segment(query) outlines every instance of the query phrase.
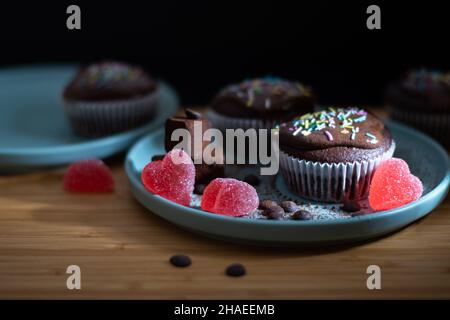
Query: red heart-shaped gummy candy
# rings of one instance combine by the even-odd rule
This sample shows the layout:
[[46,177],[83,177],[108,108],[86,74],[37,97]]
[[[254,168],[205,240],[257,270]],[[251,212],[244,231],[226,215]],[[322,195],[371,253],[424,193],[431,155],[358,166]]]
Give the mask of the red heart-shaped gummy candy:
[[191,195],[194,189],[195,175],[195,168],[191,159],[187,153],[178,149],[174,149],[167,154],[163,160],[153,161],[146,165],[142,172],[141,179],[146,189],[167,199],[182,205],[189,206],[191,199]]
[[370,186],[369,199],[370,206],[375,210],[379,211],[393,209],[407,204],[417,199],[422,195],[423,189],[421,181],[415,176],[411,174],[408,165],[403,159],[393,158],[382,162],[375,172]]

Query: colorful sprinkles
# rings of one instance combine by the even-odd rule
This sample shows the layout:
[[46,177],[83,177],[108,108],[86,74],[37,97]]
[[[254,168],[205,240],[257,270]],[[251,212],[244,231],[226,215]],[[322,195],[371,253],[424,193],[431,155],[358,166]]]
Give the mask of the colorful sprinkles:
[[297,82],[291,82],[278,77],[266,76],[266,77],[259,79],[246,80],[239,84],[229,86],[224,90],[233,93],[238,97],[246,100],[246,106],[250,108],[254,106],[256,98],[259,95],[267,94],[267,98],[264,99],[263,103],[264,109],[270,109],[273,104],[270,96],[276,96],[285,94],[290,97],[301,95],[308,97],[311,96],[311,89]]
[[[355,140],[360,131],[359,125],[367,120],[367,112],[362,109],[354,107],[346,108],[335,108],[331,107],[326,110],[313,113],[309,113],[293,119],[289,124],[288,130],[295,136],[300,135],[307,136],[314,132],[323,130],[323,132],[328,141],[333,141],[334,139],[333,135],[328,128],[340,128],[339,132],[344,135],[349,135],[349,140]],[[379,142],[376,136],[370,132],[366,132],[364,135],[368,138],[367,141],[372,144],[376,144]],[[281,126],[288,126],[284,122]]]
[[131,67],[125,64],[114,62],[110,62],[106,63],[96,64],[90,66],[87,70],[87,81],[90,85],[103,86],[108,86],[111,82],[124,81],[131,81],[136,79],[142,74],[142,70],[139,68]]
[[329,141],[333,141],[333,137],[331,133],[328,131],[324,131],[324,132],[327,137]]
[[443,72],[435,70],[429,70],[422,68],[423,69],[414,70],[408,73],[406,77],[405,84],[410,87],[416,89],[420,91],[426,91],[432,88],[442,84],[450,86],[450,72]]

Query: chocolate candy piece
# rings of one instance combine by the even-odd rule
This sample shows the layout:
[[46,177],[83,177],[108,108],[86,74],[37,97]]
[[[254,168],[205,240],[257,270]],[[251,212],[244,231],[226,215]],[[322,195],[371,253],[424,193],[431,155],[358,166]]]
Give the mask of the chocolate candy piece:
[[260,184],[260,180],[256,175],[250,174],[245,177],[243,181],[253,186],[258,186]]
[[296,203],[292,201],[282,201],[280,204],[280,205],[286,212],[291,213],[296,211],[298,207]]
[[178,267],[187,267],[191,265],[191,260],[189,256],[178,254],[180,255],[175,255],[170,258],[170,263],[175,266]]
[[[207,141],[203,141],[203,135],[205,131],[211,128],[211,124],[207,119],[203,118],[201,114],[190,109],[185,109],[185,116],[180,116],[172,117],[166,120],[165,129],[165,147],[166,151],[172,150],[180,141],[171,141],[172,132],[178,129],[184,129],[189,131],[191,139],[191,157],[194,162],[196,170],[196,183],[207,184],[213,179],[224,176],[224,168],[223,164],[206,164],[203,155],[204,148],[211,142]],[[196,149],[194,145],[197,140],[202,142],[201,148]],[[201,123],[201,131],[194,129],[194,126],[199,126]],[[203,163],[195,164],[196,159],[201,159]],[[202,135],[196,138],[196,134]]]
[[[191,155],[192,159],[201,159],[202,157],[204,148],[211,142],[207,141],[203,141],[203,135],[205,131],[211,128],[211,123],[206,119],[201,118],[199,119],[193,119],[185,117],[179,116],[174,116],[166,120],[165,127],[165,148],[167,152],[171,151],[181,141],[172,141],[171,138],[173,132],[178,129],[183,129],[188,130],[191,138]],[[194,144],[197,140],[201,142],[201,147],[198,151],[194,148]],[[201,130],[194,130],[194,126],[200,126],[201,123]],[[196,133],[200,134],[200,137],[196,137]]]
[[154,161],[163,160],[163,159],[165,155],[154,155],[153,157],[152,155],[151,161]]
[[285,212],[284,212],[283,208],[277,205],[275,206],[274,206],[267,208],[263,211],[263,215],[272,220],[278,220],[282,218],[283,218]]
[[185,114],[187,118],[187,119],[191,119],[196,120],[202,119],[202,114],[191,109],[187,108],[186,110],[185,108]]
[[277,202],[276,202],[272,200],[264,200],[260,201],[259,205],[259,209],[266,209],[274,206],[278,206]]
[[204,191],[205,187],[205,186],[206,185],[198,183],[200,184],[196,184],[194,189],[194,193],[200,195],[202,195]]
[[305,210],[298,210],[292,215],[292,219],[295,220],[311,220],[312,218],[312,217],[311,213]]
[[229,265],[226,269],[226,273],[228,276],[237,277],[242,276],[246,274],[246,270],[244,266],[241,264],[237,263]]

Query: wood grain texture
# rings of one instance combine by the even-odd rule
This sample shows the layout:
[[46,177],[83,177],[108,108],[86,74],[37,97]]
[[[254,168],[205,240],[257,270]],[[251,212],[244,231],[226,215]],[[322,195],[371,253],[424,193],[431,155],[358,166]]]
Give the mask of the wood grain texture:
[[[0,176],[0,298],[55,298],[174,299],[197,298],[201,299],[240,298],[266,299],[340,298],[450,298],[450,201],[449,197],[431,214],[404,229],[383,238],[357,245],[310,249],[292,249],[249,247],[213,240],[184,231],[144,209],[133,198],[123,168],[123,154],[107,161],[112,166],[117,185],[115,193],[103,195],[77,195],[65,193],[62,188],[63,168],[46,172],[20,175]],[[366,285],[366,267],[374,263],[382,268],[382,290],[367,290]],[[80,265],[82,272],[82,290],[68,290],[66,286],[66,267],[73,264]],[[175,253],[189,254],[193,260],[192,266],[185,269],[173,268],[167,260]],[[248,274],[241,278],[231,278],[224,275],[226,266],[234,262],[242,262],[247,268]]]
[[[392,235],[370,242],[353,246],[313,249],[285,249],[248,247],[212,240],[182,230],[145,210],[133,198],[119,157],[110,161],[118,187],[115,193],[104,195],[76,195],[63,192],[62,187],[63,170],[40,173],[0,177],[0,298],[249,298],[432,298],[450,298],[450,198],[427,217]],[[377,263],[382,269],[382,290],[371,291],[366,288],[366,267]],[[82,270],[82,290],[66,290],[66,266],[78,264]],[[171,255],[182,252],[191,256],[194,264],[188,269],[176,269],[167,262]],[[230,278],[224,275],[224,268],[235,261],[246,264],[249,274],[242,278]]]

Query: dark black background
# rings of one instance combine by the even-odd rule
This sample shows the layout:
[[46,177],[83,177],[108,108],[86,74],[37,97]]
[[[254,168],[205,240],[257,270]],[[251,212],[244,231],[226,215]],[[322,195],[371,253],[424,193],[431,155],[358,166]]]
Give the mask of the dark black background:
[[[445,1],[222,1],[166,1],[118,1],[41,1],[37,2],[17,1],[0,4],[1,55],[0,66],[47,62],[88,62],[104,59],[118,59],[143,65],[153,75],[166,79],[177,88],[185,104],[206,104],[217,89],[226,84],[249,77],[271,74],[300,80],[312,85],[323,103],[364,103],[373,104],[382,102],[382,91],[388,81],[397,77],[407,68],[425,66],[449,70],[448,47],[450,12],[446,10]],[[69,31],[66,27],[66,9],[69,4],[79,4],[82,12],[82,31]],[[366,26],[366,7],[374,3],[381,7],[382,30],[368,30]]]

